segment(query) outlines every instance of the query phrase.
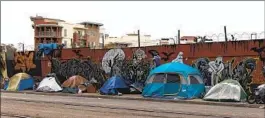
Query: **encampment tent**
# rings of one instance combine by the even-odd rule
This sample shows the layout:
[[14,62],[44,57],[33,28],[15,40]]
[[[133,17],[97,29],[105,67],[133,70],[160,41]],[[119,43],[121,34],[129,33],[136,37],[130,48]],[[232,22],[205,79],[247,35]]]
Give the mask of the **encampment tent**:
[[62,85],[62,87],[71,88],[76,88],[80,85],[85,83],[89,81],[87,80],[83,77],[78,75],[75,75],[71,77],[66,80]]
[[57,82],[55,77],[45,77],[40,83],[37,89],[36,90],[36,91],[49,92],[57,92],[62,90],[62,89],[58,82]]
[[96,88],[95,87],[92,83],[93,83],[93,79],[90,81],[89,81],[83,77],[78,75],[75,75],[73,76],[68,79],[62,84],[63,90],[63,92],[70,93],[77,93],[78,91],[81,92],[81,91],[84,92],[94,93],[96,92]]
[[34,85],[34,79],[29,75],[25,73],[18,73],[11,77],[7,83],[7,85],[5,89],[5,90],[10,91],[19,91],[29,89],[33,89]]
[[246,100],[247,95],[246,93],[238,81],[230,79],[226,80],[225,80],[220,83],[217,84],[210,89],[204,97],[203,99],[205,100],[222,101],[239,101]]
[[203,80],[200,73],[197,69],[193,68],[190,66],[182,63],[176,62],[170,62],[172,63],[167,63],[160,66],[151,71],[146,81],[144,89],[142,93],[143,97],[159,97],[174,96],[184,98],[191,98],[200,97],[203,93],[205,89],[205,87],[203,83]]
[[100,89],[100,94],[104,94],[105,96],[105,94],[110,95],[116,95],[119,93],[117,92],[122,93],[128,93],[130,92],[129,88],[125,83],[123,79],[119,76],[114,76],[110,78],[109,78]]

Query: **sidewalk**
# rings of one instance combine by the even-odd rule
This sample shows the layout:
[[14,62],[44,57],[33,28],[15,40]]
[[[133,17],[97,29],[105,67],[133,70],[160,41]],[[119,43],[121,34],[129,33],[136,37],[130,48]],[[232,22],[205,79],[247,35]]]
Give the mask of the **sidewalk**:
[[258,108],[264,104],[251,104],[239,102],[219,102],[205,101],[201,99],[183,100],[162,99],[154,98],[145,98],[143,97],[139,94],[125,94],[121,96],[102,95],[101,95],[97,93],[87,93],[77,94],[59,93],[47,93],[43,92],[27,91],[18,91],[20,92],[14,91],[7,91],[1,90],[1,92],[6,93],[11,93],[28,94],[44,95],[55,96],[66,96],[83,97],[98,98],[115,99],[133,100],[149,101],[162,102],[170,102],[188,104],[192,104],[209,105],[225,106],[238,107],[245,107],[254,108]]

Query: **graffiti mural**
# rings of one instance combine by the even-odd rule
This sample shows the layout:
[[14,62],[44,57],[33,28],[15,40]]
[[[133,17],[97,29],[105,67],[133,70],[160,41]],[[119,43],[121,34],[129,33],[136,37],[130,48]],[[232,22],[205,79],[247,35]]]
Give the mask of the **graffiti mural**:
[[140,49],[138,49],[133,53],[133,57],[134,61],[138,62],[141,61],[147,57],[144,51]]
[[258,53],[260,61],[262,61],[263,65],[262,70],[263,75],[265,78],[265,45],[264,47],[258,48],[257,47],[251,48],[251,50],[257,53]]
[[34,52],[24,52],[26,53],[20,52],[16,52],[15,55],[15,60],[14,58],[15,65],[14,69],[20,71],[24,72],[29,71],[32,69],[35,69],[36,67],[36,66],[33,61],[34,56]]
[[177,56],[172,62],[178,62],[183,63],[183,52],[179,52],[179,54]]
[[196,60],[195,61],[192,65],[192,66],[196,68],[200,71],[202,76],[204,80],[205,85],[207,86],[211,86],[211,72],[209,70],[209,64],[210,60],[207,58],[200,58]]
[[62,62],[58,59],[57,58],[53,58],[52,61],[52,68],[51,72],[56,74],[56,76],[58,76],[60,82],[62,82],[62,83],[70,77],[75,75],[79,75],[89,80],[95,80],[98,82],[98,86],[102,86],[106,79],[104,70],[102,69],[100,65],[93,63],[89,58],[86,60],[77,59],[73,59],[66,61]]
[[41,76],[41,61],[35,59],[35,52],[29,51],[25,52],[15,52],[14,55],[14,59],[12,60],[8,60],[6,61],[8,73],[8,76],[11,77],[15,74],[21,72],[27,73],[33,76]]
[[81,50],[72,50],[75,54],[77,57],[78,58],[82,58],[84,56],[81,54]]
[[7,74],[6,61],[6,56],[4,52],[1,52],[0,55],[0,78],[8,78]]
[[218,83],[224,80],[228,79],[232,79],[237,80],[246,91],[246,92],[250,91],[249,88],[250,83],[252,82],[252,78],[253,78],[252,74],[256,67],[256,60],[252,58],[245,58],[245,59],[241,61],[233,67],[233,65],[235,61],[235,59],[230,60],[232,61],[227,61],[227,63],[223,62],[223,61],[222,57],[218,57],[213,61],[208,60],[210,59],[204,58],[200,58],[194,61],[195,62],[191,65],[194,67],[198,69],[201,73],[204,79],[205,85],[208,86],[213,86]]
[[223,58],[221,57],[217,57],[215,61],[210,61],[209,64],[209,70],[211,74],[211,86],[213,86],[217,84],[222,77],[221,78],[221,74],[224,68]]
[[160,57],[160,55],[158,51],[154,50],[150,50],[147,52],[153,56],[153,57],[158,56],[163,60],[166,61],[170,60],[171,56],[175,53],[173,52],[168,52],[170,53],[166,52],[161,52],[163,56]]
[[110,75],[110,76],[117,75],[121,75],[121,71],[119,67],[122,66],[122,62],[125,58],[125,54],[123,50],[121,49],[112,49],[105,53],[105,54],[102,60],[102,67],[106,73]]

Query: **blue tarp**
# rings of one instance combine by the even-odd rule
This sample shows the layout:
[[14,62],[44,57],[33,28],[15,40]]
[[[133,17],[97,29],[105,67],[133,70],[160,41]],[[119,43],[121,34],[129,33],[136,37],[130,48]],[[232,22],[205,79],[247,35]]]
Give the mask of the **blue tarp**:
[[[204,91],[204,86],[200,72],[196,69],[188,65],[182,63],[176,62],[170,62],[172,63],[168,63],[161,65],[150,72],[146,82],[147,82],[142,93],[143,97],[157,97],[174,96],[188,99],[190,98],[199,97]],[[168,81],[168,74],[173,74],[183,76],[181,77],[178,78],[184,79],[178,82],[166,82]],[[194,84],[190,84],[189,80],[189,75],[197,76],[201,83]],[[159,81],[161,82],[152,82],[154,81],[149,79],[154,79],[154,75],[155,76],[162,73],[162,75],[160,78],[164,78],[165,77],[166,78]],[[167,74],[167,76],[161,77],[164,75],[163,74]],[[176,79],[179,76],[175,76]],[[174,81],[174,77],[173,75],[173,79]]]
[[48,55],[52,50],[57,49],[58,45],[59,44],[53,43],[49,44],[39,44],[38,48],[39,50],[43,50],[43,53],[46,55]]
[[100,93],[102,94],[106,94],[117,95],[118,93],[118,89],[129,89],[129,87],[127,86],[122,78],[118,76],[114,76],[110,78],[109,78],[100,89]]

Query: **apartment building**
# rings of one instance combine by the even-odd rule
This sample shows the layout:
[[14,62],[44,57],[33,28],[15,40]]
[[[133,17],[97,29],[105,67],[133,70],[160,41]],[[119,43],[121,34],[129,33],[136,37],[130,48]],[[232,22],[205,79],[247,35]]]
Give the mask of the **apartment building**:
[[[112,44],[125,44],[129,47],[138,47],[138,34],[136,33],[131,33],[124,36],[118,37],[106,37],[104,45],[105,43],[105,45]],[[159,45],[159,41],[155,40],[153,40],[151,39],[151,35],[141,35],[140,38],[140,46],[142,47],[146,46],[150,46]]]
[[66,44],[65,48],[82,47],[88,47],[95,48],[100,46],[99,42],[100,36],[100,27],[104,25],[100,23],[91,22],[71,23],[59,19],[45,18],[41,16],[38,16],[34,17],[30,17],[30,18],[32,22],[32,26],[34,29],[34,44],[35,50],[39,43],[51,43]]

